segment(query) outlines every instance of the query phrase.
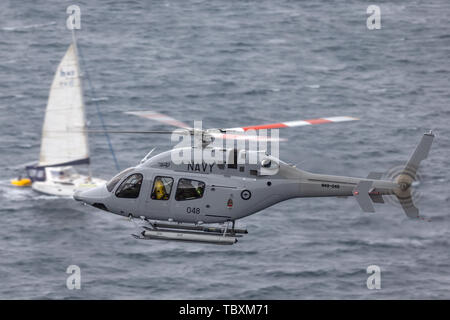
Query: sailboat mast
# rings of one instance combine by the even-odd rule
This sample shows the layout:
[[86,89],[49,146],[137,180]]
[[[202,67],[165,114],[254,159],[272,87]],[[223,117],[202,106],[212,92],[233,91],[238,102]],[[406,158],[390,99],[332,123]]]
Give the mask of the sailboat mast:
[[[75,33],[75,28],[72,28],[71,33],[72,31],[72,41],[75,53],[76,64],[77,72],[79,79],[80,85],[81,101],[83,109],[84,126],[86,129],[86,116],[84,98],[82,82],[81,77],[81,73],[79,59],[77,41]],[[91,180],[92,176],[92,172],[90,162],[88,164],[88,179]],[[87,139],[88,141],[87,132],[85,135],[86,143],[87,147],[89,145]],[[88,149],[88,158],[89,156],[89,147]]]

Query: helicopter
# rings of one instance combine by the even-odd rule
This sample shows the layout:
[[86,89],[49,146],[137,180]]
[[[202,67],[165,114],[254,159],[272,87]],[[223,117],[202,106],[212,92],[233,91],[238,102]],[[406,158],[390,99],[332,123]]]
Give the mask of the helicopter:
[[[107,131],[119,133],[152,133],[161,134],[178,132],[179,137],[196,137],[191,145],[181,145],[151,157],[153,150],[142,159],[140,163],[119,173],[104,185],[73,194],[75,200],[102,210],[142,222],[138,234],[133,235],[136,239],[151,240],[169,240],[231,245],[249,231],[235,227],[236,221],[288,199],[308,197],[354,197],[364,212],[375,212],[373,203],[384,203],[383,196],[395,196],[409,218],[421,218],[413,200],[412,186],[417,177],[417,171],[422,160],[426,159],[434,138],[433,131],[425,133],[411,156],[399,172],[388,179],[382,179],[384,173],[372,172],[365,178],[319,174],[305,171],[283,161],[266,150],[252,150],[234,147],[224,147],[214,142],[224,140],[238,140],[264,142],[282,140],[276,137],[254,134],[265,130],[292,127],[359,120],[357,118],[344,116],[224,129],[203,129],[190,126],[169,116],[153,111],[127,112],[128,113],[178,127],[176,131]],[[187,154],[186,161],[174,161],[176,155]],[[204,154],[214,155],[213,161]],[[191,156],[200,153],[200,157]]]

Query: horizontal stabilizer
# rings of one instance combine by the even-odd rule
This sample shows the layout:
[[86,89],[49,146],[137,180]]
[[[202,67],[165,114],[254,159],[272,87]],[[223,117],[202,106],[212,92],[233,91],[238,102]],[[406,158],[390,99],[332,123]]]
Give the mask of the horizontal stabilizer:
[[364,212],[375,212],[369,193],[373,183],[373,181],[372,181],[362,180],[364,181],[360,181],[353,191],[353,195],[354,195],[358,203]]
[[383,198],[381,194],[371,194],[369,195],[371,199],[374,203],[384,203],[384,202]]

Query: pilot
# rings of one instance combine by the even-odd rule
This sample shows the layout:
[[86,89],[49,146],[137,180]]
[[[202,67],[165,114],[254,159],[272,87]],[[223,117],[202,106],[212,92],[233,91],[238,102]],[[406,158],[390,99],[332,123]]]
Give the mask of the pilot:
[[165,187],[161,180],[159,180],[159,179],[155,181],[154,192],[154,194],[157,200],[165,199],[166,195],[166,192]]
[[197,191],[198,197],[202,197],[203,192],[203,188],[199,185],[197,188],[195,188],[196,193]]

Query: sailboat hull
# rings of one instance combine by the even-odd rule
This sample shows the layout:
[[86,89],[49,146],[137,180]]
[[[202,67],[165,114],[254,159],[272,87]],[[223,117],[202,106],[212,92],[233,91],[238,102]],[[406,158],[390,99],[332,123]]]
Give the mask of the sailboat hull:
[[90,178],[85,175],[79,174],[70,166],[68,167],[53,167],[45,168],[46,173],[46,177],[44,181],[34,181],[32,185],[32,189],[38,192],[49,195],[68,197],[71,197],[76,191],[83,190],[99,186],[107,182],[106,181],[98,178]]

